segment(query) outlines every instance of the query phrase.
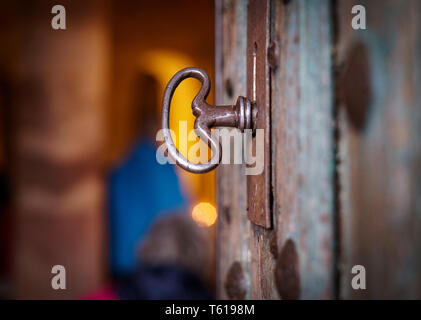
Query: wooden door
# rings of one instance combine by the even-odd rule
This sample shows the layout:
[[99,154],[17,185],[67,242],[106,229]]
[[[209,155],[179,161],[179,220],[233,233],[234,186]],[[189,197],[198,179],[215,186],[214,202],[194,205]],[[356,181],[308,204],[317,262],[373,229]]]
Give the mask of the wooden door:
[[[269,6],[269,21],[270,39],[268,49],[270,88],[270,184],[269,193],[272,228],[265,228],[248,221],[248,208],[247,178],[244,174],[244,165],[220,165],[218,172],[218,203],[219,207],[217,277],[218,294],[220,298],[247,299],[421,298],[421,196],[420,151],[421,45],[421,5],[416,1],[293,0],[289,1],[261,0]],[[216,105],[230,104],[236,96],[247,94],[247,54],[248,4],[246,0],[216,0]],[[359,4],[365,7],[367,25],[365,30],[354,30],[351,25],[353,6]],[[351,272],[354,265],[362,265],[366,271],[366,289],[352,289],[351,282],[354,276]]]

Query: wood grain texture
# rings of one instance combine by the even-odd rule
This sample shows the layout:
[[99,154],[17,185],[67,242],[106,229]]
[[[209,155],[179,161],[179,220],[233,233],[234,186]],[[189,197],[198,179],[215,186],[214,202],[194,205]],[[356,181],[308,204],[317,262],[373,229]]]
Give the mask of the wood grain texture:
[[[244,173],[244,165],[221,165],[218,170],[218,202],[219,216],[217,232],[218,241],[217,250],[217,294],[220,299],[235,298],[227,295],[226,287],[233,287],[226,280],[231,267],[235,262],[239,262],[244,275],[246,292],[245,299],[250,297],[249,289],[250,285],[249,275],[250,253],[248,242],[250,235],[250,224],[247,218],[246,204],[246,177]],[[217,18],[216,23],[216,86],[215,91],[217,105],[231,104],[237,96],[246,94],[246,2],[239,0],[217,0],[215,8]]]
[[[331,56],[332,42],[331,8],[329,1],[292,1],[285,4],[276,1],[273,21],[274,25],[273,40],[278,43],[280,50],[280,63],[273,76],[272,87],[272,160],[274,200],[273,213],[277,231],[277,244],[280,252],[289,238],[294,242],[298,255],[299,299],[334,298],[333,268],[334,264],[334,178],[333,99],[332,60]],[[281,260],[276,267],[283,266]],[[283,283],[279,283],[277,287],[282,287]]]
[[[421,146],[420,142],[421,124],[421,67],[419,62],[421,57],[421,5],[419,1],[338,1],[336,14],[338,23],[337,64],[341,69],[339,88],[340,96],[338,118],[340,136],[339,145],[339,166],[341,214],[341,298],[352,298],[421,298],[421,182]],[[364,5],[367,13],[367,30],[353,30],[351,26],[351,7],[356,4]],[[351,267],[358,264],[366,267],[367,289],[355,291],[351,287]],[[355,88],[363,90],[365,94],[361,95]]]

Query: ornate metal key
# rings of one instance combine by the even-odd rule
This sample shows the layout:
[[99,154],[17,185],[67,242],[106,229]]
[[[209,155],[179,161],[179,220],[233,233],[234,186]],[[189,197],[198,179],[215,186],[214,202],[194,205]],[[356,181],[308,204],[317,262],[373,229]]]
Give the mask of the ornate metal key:
[[[239,96],[235,105],[221,106],[212,106],[205,102],[210,90],[210,78],[204,70],[197,68],[185,68],[176,73],[169,82],[165,90],[162,107],[162,123],[164,142],[167,146],[169,155],[173,158],[180,167],[190,172],[197,173],[205,173],[210,171],[217,167],[221,159],[222,155],[221,145],[212,135],[211,128],[218,127],[234,127],[243,131],[245,129],[251,129],[255,130],[255,126],[257,114],[257,110],[249,99],[245,97]],[[202,85],[198,93],[193,100],[191,107],[196,118],[194,126],[195,132],[201,139],[209,145],[212,151],[212,157],[210,161],[206,163],[193,163],[187,160],[177,149],[172,139],[169,128],[170,104],[175,90],[181,82],[188,78],[194,78],[200,80]]]

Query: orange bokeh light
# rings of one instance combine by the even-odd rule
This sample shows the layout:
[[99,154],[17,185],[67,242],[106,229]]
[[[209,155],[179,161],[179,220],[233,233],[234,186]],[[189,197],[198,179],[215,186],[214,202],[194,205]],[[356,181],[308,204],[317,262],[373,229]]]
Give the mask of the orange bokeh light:
[[195,222],[200,226],[209,227],[213,225],[216,221],[217,217],[217,212],[215,207],[211,204],[207,202],[201,202],[197,204],[193,207],[192,213],[192,217]]

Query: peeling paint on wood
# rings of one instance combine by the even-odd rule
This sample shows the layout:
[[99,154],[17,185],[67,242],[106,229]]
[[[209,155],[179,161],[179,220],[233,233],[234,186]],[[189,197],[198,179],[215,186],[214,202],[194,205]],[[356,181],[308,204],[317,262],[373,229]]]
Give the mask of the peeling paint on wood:
[[274,216],[276,221],[278,236],[278,245],[281,249],[285,244],[286,238],[295,241],[299,264],[300,293],[299,298],[308,299],[333,298],[334,292],[333,274],[334,218],[334,157],[333,120],[332,39],[331,9],[329,1],[291,1],[287,5],[277,2],[274,21],[274,39],[280,43],[280,64],[273,77],[272,94],[272,136],[273,162]]

